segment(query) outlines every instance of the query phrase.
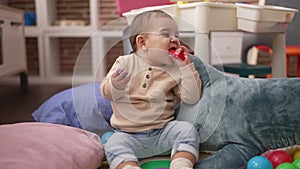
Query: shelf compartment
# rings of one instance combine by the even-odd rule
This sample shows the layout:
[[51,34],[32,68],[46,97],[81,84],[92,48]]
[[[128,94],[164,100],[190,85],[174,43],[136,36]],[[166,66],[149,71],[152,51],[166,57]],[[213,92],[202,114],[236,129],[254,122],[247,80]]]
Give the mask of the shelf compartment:
[[35,4],[35,0],[7,0],[7,5],[14,8],[22,9],[26,11],[35,12],[36,10]]
[[92,62],[91,58],[91,48],[90,41],[88,41],[88,37],[49,37],[45,43],[49,43],[46,53],[48,54],[47,59],[47,72],[50,73],[46,76],[56,77],[67,76],[72,76],[75,68],[76,70],[76,75],[80,74],[81,75],[92,75],[92,70],[91,66]]
[[120,16],[117,11],[117,9],[116,2],[112,0],[98,0],[98,9],[97,9],[99,12],[97,20],[99,20],[99,25],[101,28],[101,30],[122,30],[127,24],[127,22],[125,18]]
[[68,26],[75,27],[79,26],[79,27],[92,25],[91,24],[90,7],[91,7],[90,0],[50,0],[52,1],[47,1],[47,16],[48,26],[54,26],[63,27]]

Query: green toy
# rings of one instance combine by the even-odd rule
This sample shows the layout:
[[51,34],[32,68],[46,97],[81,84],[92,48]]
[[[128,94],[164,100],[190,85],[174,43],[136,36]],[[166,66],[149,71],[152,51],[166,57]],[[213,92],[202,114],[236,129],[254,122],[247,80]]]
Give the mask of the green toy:
[[170,160],[154,160],[152,161],[148,161],[140,165],[142,166],[139,166],[143,169],[169,169],[170,164]]

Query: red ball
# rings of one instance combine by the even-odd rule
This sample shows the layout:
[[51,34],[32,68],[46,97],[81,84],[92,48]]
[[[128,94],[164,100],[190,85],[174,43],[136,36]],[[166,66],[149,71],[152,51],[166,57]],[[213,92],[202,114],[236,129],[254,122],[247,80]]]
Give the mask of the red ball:
[[292,163],[293,160],[292,159],[289,154],[288,154],[284,151],[280,150],[276,150],[276,151],[271,152],[267,157],[270,161],[272,164],[274,169],[279,165],[286,162],[291,163]]

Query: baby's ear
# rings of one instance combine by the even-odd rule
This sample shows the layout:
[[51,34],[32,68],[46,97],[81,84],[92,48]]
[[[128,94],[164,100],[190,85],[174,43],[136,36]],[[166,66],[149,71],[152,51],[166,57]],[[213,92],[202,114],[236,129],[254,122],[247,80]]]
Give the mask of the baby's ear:
[[137,50],[142,49],[143,50],[147,50],[147,47],[145,45],[145,36],[143,35],[138,35],[136,38],[136,40]]

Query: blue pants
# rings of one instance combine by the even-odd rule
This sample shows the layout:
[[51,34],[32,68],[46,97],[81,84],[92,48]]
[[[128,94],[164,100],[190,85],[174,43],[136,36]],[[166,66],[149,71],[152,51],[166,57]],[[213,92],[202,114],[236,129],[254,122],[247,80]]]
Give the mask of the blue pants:
[[200,141],[199,134],[192,124],[188,122],[180,121],[172,121],[167,124],[161,129],[155,129],[142,132],[131,133],[118,130],[110,137],[108,141],[105,145],[105,152],[107,160],[111,169],[115,169],[119,165],[124,162],[129,161],[134,161],[138,163],[138,159],[149,157],[162,154],[172,149],[171,156],[175,153],[179,151],[184,151],[192,153],[195,157],[197,161],[198,158],[199,146]]

